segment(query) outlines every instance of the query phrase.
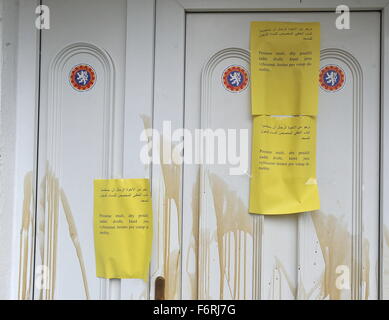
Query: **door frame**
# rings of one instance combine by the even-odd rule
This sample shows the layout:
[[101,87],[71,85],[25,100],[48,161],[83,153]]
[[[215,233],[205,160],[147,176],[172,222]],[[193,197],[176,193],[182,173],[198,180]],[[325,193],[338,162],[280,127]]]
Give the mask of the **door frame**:
[[[185,32],[186,14],[193,12],[259,12],[296,11],[329,11],[334,12],[339,3],[335,0],[326,1],[314,0],[301,1],[297,0],[293,1],[277,0],[270,1],[262,0],[242,0],[238,1],[218,0],[197,1],[193,0],[156,0],[156,12],[154,98],[154,110],[153,114],[154,128],[161,130],[163,119],[170,119],[172,123],[172,130],[184,127],[184,84],[181,80],[185,73]],[[389,0],[360,1],[356,0],[346,0],[341,3],[349,6],[350,10],[367,11],[381,11],[381,100],[380,129],[381,133],[380,142],[380,228],[379,241],[380,245],[379,264],[379,291],[378,296],[382,299],[389,299],[389,287],[384,291],[384,283],[388,283],[389,279],[385,278],[383,270],[389,269],[389,265],[384,265],[383,256],[389,254],[389,248],[384,246],[383,226],[389,227]],[[159,184],[154,183],[163,179],[162,172],[158,166],[153,165],[153,194],[158,194]],[[180,210],[182,219],[181,224],[176,231],[179,235],[187,231],[182,223],[184,219],[190,218],[191,211],[183,210],[181,205]],[[163,265],[154,262],[152,274],[163,274]],[[187,258],[187,245],[181,241],[182,261]],[[182,201],[183,173],[181,173],[180,183],[181,189],[176,196]],[[164,250],[163,243],[155,243],[153,246]],[[183,277],[184,268],[181,268],[181,278],[179,282],[183,282]],[[165,74],[169,74],[169,82],[165,82]],[[155,234],[155,239],[164,238],[159,234]],[[253,288],[260,288],[260,283],[255,283]],[[182,286],[180,296],[182,298]],[[158,216],[155,223],[158,223]],[[154,279],[150,279],[152,284]]]
[[[36,205],[36,178],[38,130],[39,125],[38,121],[39,117],[39,72],[40,64],[39,60],[40,42],[40,31],[33,27],[36,18],[35,9],[39,4],[40,0],[21,0],[17,9],[19,17],[17,35],[18,35],[17,44],[16,114],[16,142],[15,149],[14,196],[12,235],[12,244],[13,252],[12,261],[9,267],[11,274],[10,295],[11,299],[32,299],[32,294],[25,296],[22,292],[23,290],[21,282],[25,284],[26,290],[32,290],[34,279],[34,270],[32,261],[34,257],[34,249],[29,251],[26,257],[22,257],[22,253],[19,243],[19,234],[24,231],[21,221],[24,209],[24,199],[25,195],[24,186],[25,179],[28,175],[32,175],[32,186],[30,210],[29,213],[32,215],[29,229],[25,230],[28,235],[28,243],[29,247],[34,247],[35,231],[35,219],[34,212]],[[25,258],[28,259],[27,268],[20,272],[26,278],[22,281],[19,274],[20,261]]]

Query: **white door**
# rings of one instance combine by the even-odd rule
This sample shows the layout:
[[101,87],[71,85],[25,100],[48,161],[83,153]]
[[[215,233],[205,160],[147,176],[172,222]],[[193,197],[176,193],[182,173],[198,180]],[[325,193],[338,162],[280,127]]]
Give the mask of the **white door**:
[[88,297],[93,299],[106,298],[106,283],[96,278],[93,238],[93,180],[99,178],[122,177],[124,80],[126,31],[126,0],[109,1],[101,0],[66,1],[54,0],[46,0],[42,3],[49,7],[51,16],[51,29],[42,31],[41,53],[41,85],[40,108],[38,200],[36,252],[35,264],[38,275],[41,270],[45,280],[43,287],[36,280],[34,293],[35,299],[84,299]]
[[[124,71],[137,62],[126,60],[128,2],[124,0],[45,0],[51,11],[51,29],[42,31],[37,211],[35,259],[24,259],[33,247],[21,241],[20,289],[23,296],[29,296],[31,282],[26,275],[31,260],[35,261],[35,271],[43,276],[43,286],[37,277],[34,283],[35,299],[134,298],[148,298],[148,284],[129,280],[108,282],[96,278],[93,239],[93,179],[115,177],[140,178],[122,169],[137,164],[141,145],[138,140],[143,124],[148,127],[152,122],[158,130],[163,120],[173,120],[174,126],[182,120],[185,128],[251,129],[250,102],[250,87],[238,94],[225,90],[221,80],[223,72],[228,66],[237,65],[249,70],[249,26],[251,21],[264,20],[287,21],[320,21],[322,30],[322,65],[336,65],[345,72],[345,85],[336,92],[320,91],[318,134],[318,177],[322,206],[321,211],[286,217],[254,217],[248,214],[249,175],[229,176],[227,166],[165,165],[153,167],[153,201],[155,225],[150,286],[152,299],[155,279],[159,276],[165,277],[165,298],[265,299],[310,298],[376,298],[378,270],[379,90],[379,43],[380,25],[379,12],[353,12],[351,30],[339,31],[334,28],[335,14],[328,13],[188,13],[185,25],[176,26],[179,33],[186,31],[186,69],[179,78],[169,78],[169,50],[176,50],[170,33],[157,27],[156,50],[155,106],[153,118],[144,115],[141,105],[125,111]],[[173,107],[177,97],[176,83],[185,83],[185,100],[178,110]],[[170,90],[160,91],[160,70],[164,70],[163,79]],[[140,73],[129,79],[135,84],[143,78]],[[344,276],[341,289],[337,288],[339,274]],[[151,62],[143,67],[148,71],[153,67]],[[143,30],[152,28],[143,21]],[[160,46],[167,46],[167,51],[159,51]],[[152,97],[144,96],[145,103]]]
[[[321,67],[335,66],[344,77],[344,82],[331,91],[329,86],[320,89],[317,152],[317,172],[321,203],[321,211],[288,216],[253,216],[248,214],[249,186],[249,175],[233,176],[229,174],[230,165],[205,165],[201,166],[189,165],[184,168],[182,298],[219,299],[318,299],[378,298],[379,214],[379,116],[380,74],[380,12],[356,12],[351,14],[351,30],[337,30],[335,24],[336,14],[306,12],[302,13],[190,13],[186,14],[185,127],[191,129],[199,128],[222,129],[251,129],[250,87],[238,93],[229,91],[222,81],[223,74],[230,66],[239,66],[249,72],[249,29],[251,21],[316,21],[321,23]],[[198,269],[194,267],[198,258]]]
[[[32,196],[33,185],[31,172],[26,175],[24,186],[23,213],[19,223],[21,231],[20,240],[18,298],[23,299],[146,299],[148,295],[148,283],[140,279],[112,280],[97,279],[96,275],[93,230],[93,179],[116,178],[149,178],[149,170],[139,159],[140,142],[139,137],[143,124],[142,115],[148,115],[147,101],[151,101],[152,92],[143,94],[148,74],[152,74],[152,36],[149,41],[144,37],[148,30],[153,30],[154,16],[154,1],[100,0],[44,0],[42,5],[46,6],[43,10],[46,14],[50,13],[50,29],[41,30],[40,53],[39,122],[38,153],[37,196],[36,217]],[[24,22],[32,25],[36,21],[28,19],[36,12],[33,3],[28,6],[23,2],[23,12],[29,12]],[[140,67],[138,62],[127,58],[132,55],[140,55],[147,63]],[[131,27],[128,21],[144,25],[141,33]]]

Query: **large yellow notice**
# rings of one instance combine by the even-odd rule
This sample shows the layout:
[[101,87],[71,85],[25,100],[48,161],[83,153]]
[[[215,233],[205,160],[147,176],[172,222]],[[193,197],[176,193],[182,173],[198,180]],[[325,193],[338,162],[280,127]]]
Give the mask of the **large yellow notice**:
[[288,214],[309,211],[318,210],[320,206],[316,176],[316,121],[314,117],[308,116],[283,117],[271,116],[254,116],[252,161],[250,195],[250,213],[263,214]]
[[96,271],[97,277],[112,279],[113,278],[121,278],[119,279],[132,278],[147,279],[150,261],[152,241],[152,209],[149,180],[147,179],[111,179],[107,180],[94,180],[94,229],[96,264]]
[[317,115],[318,103],[318,81],[320,61],[320,23],[268,22],[251,22],[251,41],[250,45],[251,59],[252,115]]

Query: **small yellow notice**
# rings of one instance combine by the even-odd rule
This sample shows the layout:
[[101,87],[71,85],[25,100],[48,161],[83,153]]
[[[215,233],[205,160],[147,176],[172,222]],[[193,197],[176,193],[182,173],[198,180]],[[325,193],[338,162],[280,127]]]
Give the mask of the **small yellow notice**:
[[110,179],[108,180],[94,180],[94,230],[96,265],[96,271],[97,277],[112,279],[117,278],[121,279],[132,278],[147,279],[150,261],[152,241],[152,208],[149,179]]
[[289,116],[285,117],[269,116],[254,116],[252,161],[250,195],[250,213],[263,214],[287,214],[317,210],[320,208],[320,204],[316,176],[316,118],[309,116]]
[[268,22],[251,22],[251,39],[250,43],[251,59],[252,115],[317,115],[318,107],[318,83],[320,60],[320,23]]

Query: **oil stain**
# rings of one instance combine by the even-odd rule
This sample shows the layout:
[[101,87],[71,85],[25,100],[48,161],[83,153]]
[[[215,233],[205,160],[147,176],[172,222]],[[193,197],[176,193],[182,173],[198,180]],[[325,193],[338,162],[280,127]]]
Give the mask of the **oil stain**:
[[[316,231],[325,265],[325,269],[320,279],[316,282],[320,284],[320,299],[328,299],[335,300],[351,298],[350,291],[346,289],[340,289],[336,287],[337,279],[340,275],[336,271],[338,266],[347,266],[351,272],[352,236],[348,230],[346,224],[342,219],[330,214],[326,214],[322,212],[319,212],[311,215],[312,220]],[[364,238],[362,246],[363,265],[362,268],[362,279],[363,283],[361,284],[364,289],[363,298],[367,299],[369,295],[369,274],[370,270],[369,257],[369,242]]]
[[232,190],[228,187],[227,183],[215,174],[209,173],[208,177],[212,192],[216,218],[216,226],[217,224],[216,237],[218,246],[219,262],[219,295],[220,299],[225,299],[225,291],[228,291],[228,298],[237,299],[245,299],[249,298],[247,282],[249,278],[247,274],[247,256],[252,255],[252,252],[247,250],[247,242],[252,241],[253,229],[253,223],[252,218],[248,213],[248,208],[238,196],[236,192]]
[[[87,299],[90,298],[85,266],[80,243],[79,244],[77,229],[71,209],[65,193],[60,187],[58,178],[55,175],[48,162],[46,168],[46,173],[39,187],[40,198],[39,200],[37,240],[39,247],[40,263],[47,267],[47,273],[41,275],[45,277],[46,287],[37,286],[39,293],[39,299],[49,300],[54,299],[56,278],[58,237],[58,219],[61,201],[64,212],[69,229],[69,234],[75,248],[82,275],[85,294]],[[32,174],[31,172],[26,175],[25,182],[22,223],[21,240],[20,248],[21,252],[19,268],[19,299],[29,298],[30,290],[26,290],[27,276],[27,260],[26,250],[31,247],[30,260],[32,264],[33,245],[28,243],[29,233],[34,222],[31,208],[32,194]]]
[[321,250],[325,264],[325,270],[321,280],[321,298],[337,299],[341,299],[342,291],[336,287],[336,280],[339,275],[336,272],[336,268],[341,265],[351,267],[351,236],[344,222],[332,215],[329,215],[319,212],[310,216],[312,219],[320,245]]
[[[199,182],[200,176],[198,172],[195,184],[194,184],[192,191],[191,203],[192,211],[192,223],[191,238],[188,250],[186,265],[186,271],[190,280],[191,299],[198,299],[198,272],[197,268],[198,256],[199,244],[198,246],[199,236],[198,234],[199,230]],[[192,272],[190,272],[191,266],[191,262],[194,263],[195,270]],[[190,260],[191,254],[189,253],[193,253],[194,257],[194,261]]]
[[389,229],[386,225],[383,228],[383,299],[389,300]]
[[[174,163],[166,163],[160,160],[163,182],[159,187],[162,194],[158,200],[157,211],[158,216],[162,218],[164,222],[162,227],[163,237],[163,276],[165,279],[165,299],[180,299],[181,273],[180,269],[181,251],[181,202],[180,198],[181,194],[180,190],[182,174],[182,166]],[[151,129],[152,124],[149,116],[145,115],[140,115],[145,129]],[[159,142],[161,146],[168,141],[161,137]],[[160,159],[163,160],[163,148],[160,149]],[[172,221],[177,221],[177,228],[173,227]],[[174,248],[174,245],[177,246],[177,240],[179,244],[179,248]],[[172,143],[172,151],[176,145]],[[162,207],[162,212],[160,211]]]
[[[181,247],[180,238],[181,240],[181,209],[180,192],[182,169],[181,165],[173,164],[165,164],[161,160],[161,167],[164,183],[164,196],[161,200],[162,202],[164,227],[164,265],[165,287],[165,295],[166,299],[179,299],[181,274],[180,269]],[[179,243],[179,248],[174,250],[172,246],[175,238]],[[172,227],[172,221],[174,217],[177,222],[177,227],[175,231]],[[171,234],[172,232],[176,233],[175,235]],[[162,157],[162,149],[161,151],[161,159]],[[176,213],[176,217],[172,216]]]
[[[276,265],[275,263],[274,273],[278,275],[276,276],[279,277],[280,284],[280,286],[284,278],[285,280],[287,285],[293,297],[296,297],[297,292],[297,288],[296,287],[293,283],[293,281],[286,270],[286,269],[281,260],[277,257],[275,257]],[[277,299],[281,300],[282,298],[282,293],[281,286],[278,291],[279,291],[279,295],[278,297],[273,299]],[[273,283],[276,282],[273,276]],[[274,289],[273,292],[274,294]]]
[[20,234],[20,245],[19,268],[19,285],[18,298],[21,300],[27,300],[31,298],[30,296],[31,290],[30,285],[31,281],[29,281],[28,273],[32,271],[33,254],[32,229],[33,222],[32,215],[32,200],[33,196],[32,181],[32,172],[28,172],[25,176],[24,181],[24,191],[22,220],[22,224]]
[[64,213],[68,224],[69,234],[74,246],[81,271],[86,299],[89,300],[90,298],[89,290],[86,271],[80,243],[79,240],[76,224],[74,219],[70,205],[67,197],[65,193],[61,187],[60,192],[60,197]]

